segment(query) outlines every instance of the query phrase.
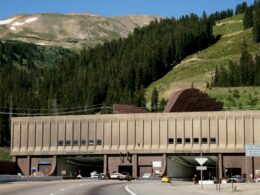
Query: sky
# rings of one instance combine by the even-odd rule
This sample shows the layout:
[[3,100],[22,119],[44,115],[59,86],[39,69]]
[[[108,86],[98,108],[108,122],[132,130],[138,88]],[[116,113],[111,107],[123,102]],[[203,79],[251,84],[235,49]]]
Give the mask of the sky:
[[[165,17],[177,17],[194,12],[200,16],[204,9],[207,13],[211,13],[215,11],[219,11],[225,9],[232,8],[234,9],[237,4],[243,2],[243,0],[0,0],[0,19],[5,19],[13,16],[19,14],[44,13],[88,13],[100,15],[105,16],[122,16],[134,14],[151,15],[157,15]],[[250,4],[255,0],[244,0]]]

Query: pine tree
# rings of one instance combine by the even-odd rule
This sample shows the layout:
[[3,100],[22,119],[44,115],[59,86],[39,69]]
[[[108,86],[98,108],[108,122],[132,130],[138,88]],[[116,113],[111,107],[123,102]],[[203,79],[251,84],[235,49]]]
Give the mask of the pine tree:
[[212,80],[213,80],[213,84],[214,86],[218,86],[219,84],[219,71],[218,66],[216,66],[215,71],[215,72],[214,76]]
[[251,78],[250,74],[250,70],[253,64],[252,57],[247,50],[247,45],[245,39],[244,39],[242,43],[240,62],[239,63],[240,67],[241,83],[243,85],[249,85],[250,83],[250,78]]
[[254,0],[254,5],[253,3],[254,8],[260,8],[260,0]]
[[247,8],[248,7],[246,2],[244,1],[242,4],[238,4],[236,7],[236,13],[235,11],[236,15],[244,13]]
[[251,7],[249,8],[247,8],[244,15],[243,21],[244,29],[247,29],[253,26],[253,11]]
[[254,40],[257,44],[258,43],[260,42],[260,8],[257,8],[255,11],[253,22],[253,34]]
[[159,111],[164,111],[165,105],[166,107],[167,102],[163,97],[159,103]]
[[255,58],[255,67],[256,71],[255,76],[256,74],[255,80],[255,84],[256,86],[260,86],[260,56],[258,53]]
[[158,92],[156,88],[155,87],[152,93],[151,102],[151,111],[154,112],[158,111],[158,99],[159,101],[158,96]]

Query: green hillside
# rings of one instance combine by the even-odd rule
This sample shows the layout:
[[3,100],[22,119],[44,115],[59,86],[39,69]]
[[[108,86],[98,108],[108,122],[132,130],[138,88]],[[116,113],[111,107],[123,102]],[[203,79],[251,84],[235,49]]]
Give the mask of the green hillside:
[[226,88],[216,88],[206,89],[206,83],[210,82],[216,66],[222,65],[227,66],[230,60],[235,61],[239,60],[241,52],[241,45],[244,37],[248,45],[248,49],[250,53],[254,54],[260,51],[260,47],[253,42],[252,29],[244,30],[243,27],[243,15],[238,15],[217,22],[214,28],[214,36],[220,36],[219,41],[213,45],[205,49],[187,57],[179,64],[177,65],[162,78],[152,83],[146,90],[146,98],[149,103],[152,91],[155,87],[159,92],[160,98],[168,99],[171,95],[173,93],[179,90],[193,86],[202,90],[218,100],[224,102],[224,106],[226,110],[243,109],[250,109],[252,106],[260,104],[259,96],[260,92],[260,87],[248,87]]

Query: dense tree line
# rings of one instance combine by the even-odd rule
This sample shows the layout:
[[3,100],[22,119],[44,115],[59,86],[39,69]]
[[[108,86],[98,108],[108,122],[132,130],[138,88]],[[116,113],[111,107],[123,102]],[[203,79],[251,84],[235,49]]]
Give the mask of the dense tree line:
[[214,22],[218,21],[216,20],[221,20],[226,18],[231,17],[235,14],[234,13],[232,9],[228,9],[226,10],[218,11],[209,15],[209,19]]
[[243,3],[237,5],[236,8],[235,13],[236,15],[245,13],[245,12],[248,7],[247,2],[243,1],[245,2],[241,2]]
[[[54,47],[44,47],[20,42],[10,41],[1,41],[0,44],[0,112],[0,145],[4,144],[8,144],[10,135],[9,126],[9,117],[13,112],[28,113],[40,113],[42,108],[48,108],[47,101],[48,103],[48,93],[47,78],[44,76],[48,70],[52,70],[64,56],[75,55],[72,51],[65,49]],[[22,108],[33,108],[30,111]]]
[[254,58],[247,50],[247,46],[244,40],[243,42],[241,56],[238,64],[232,61],[229,62],[229,65],[227,69],[223,66],[217,67],[216,68],[214,76],[212,80],[212,86],[222,87],[226,87],[247,86],[260,86],[260,56],[258,53]]
[[247,6],[242,6],[245,8],[243,12],[244,14],[243,23],[244,29],[247,29],[253,27],[252,29],[254,41],[257,43],[259,43],[260,41],[260,0],[255,0],[253,5],[249,6],[246,5],[248,4],[243,4]]
[[[155,21],[146,27],[134,29],[134,32],[124,39],[110,41],[91,49],[83,49],[77,53],[64,49],[46,47],[18,42],[0,42],[0,76],[1,80],[0,87],[0,111],[3,113],[8,113],[11,106],[13,113],[55,113],[64,111],[63,108],[98,105],[101,104],[105,107],[114,103],[122,103],[133,104],[139,106],[145,106],[144,89],[152,82],[160,78],[172,68],[176,64],[180,62],[186,56],[207,47],[215,41],[212,31],[212,24],[208,17],[201,18],[194,14],[176,19],[163,19],[159,21]],[[8,115],[0,115],[0,119],[1,143],[8,141]],[[104,113],[106,112],[100,108],[95,110],[87,110],[81,112],[83,113],[95,112],[100,111]]]

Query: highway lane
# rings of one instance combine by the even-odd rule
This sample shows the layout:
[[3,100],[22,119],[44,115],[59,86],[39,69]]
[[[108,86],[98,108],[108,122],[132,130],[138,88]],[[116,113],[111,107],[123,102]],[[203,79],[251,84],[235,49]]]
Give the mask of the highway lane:
[[0,195],[63,195],[159,195],[202,195],[199,193],[189,192],[182,188],[178,188],[171,184],[163,184],[158,181],[134,181],[130,182],[124,181],[98,180],[65,180],[61,181],[37,182],[20,182],[14,183],[0,184]]
[[113,195],[117,194],[128,195],[124,187],[128,182],[121,181],[101,180],[65,180],[61,181],[37,182],[22,182],[16,183],[0,184],[0,195],[95,195],[102,194]]
[[[131,192],[128,194],[133,195],[176,195],[205,195],[205,193],[202,193],[186,191],[185,189],[176,187],[171,183],[172,184],[158,182],[158,181],[150,181],[145,182],[130,183],[127,185],[127,189]],[[188,185],[186,184],[180,184],[183,185]]]

